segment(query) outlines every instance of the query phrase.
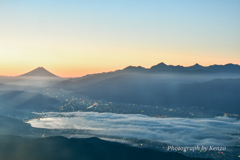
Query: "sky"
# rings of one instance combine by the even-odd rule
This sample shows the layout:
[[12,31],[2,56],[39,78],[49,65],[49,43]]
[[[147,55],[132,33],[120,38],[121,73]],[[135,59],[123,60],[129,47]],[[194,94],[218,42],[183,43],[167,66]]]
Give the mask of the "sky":
[[198,63],[204,66],[216,64],[225,64],[229,63],[240,64],[240,0],[180,0],[170,0],[166,1],[156,0],[121,0],[117,1],[105,0],[34,0],[0,0],[0,75],[9,76],[15,76],[25,73],[38,67],[43,67],[55,74],[64,77],[79,77],[88,74],[112,71],[125,68],[130,65],[135,66],[141,66],[148,68],[161,62],[171,65],[175,65],[190,66]]

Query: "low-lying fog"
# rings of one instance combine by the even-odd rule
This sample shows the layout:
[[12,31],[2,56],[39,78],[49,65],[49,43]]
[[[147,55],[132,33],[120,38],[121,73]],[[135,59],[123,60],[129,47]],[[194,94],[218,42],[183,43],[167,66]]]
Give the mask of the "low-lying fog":
[[[209,118],[164,118],[158,118],[137,114],[120,114],[108,113],[86,112],[48,112],[44,113],[46,118],[36,119],[32,119],[26,123],[30,123],[32,127],[50,129],[68,129],[87,130],[89,134],[100,136],[118,137],[137,138],[166,143],[172,145],[179,146],[215,145],[213,146],[231,146],[240,141],[239,137],[240,131],[240,121],[232,118],[223,117]],[[43,113],[34,113],[38,115]]]

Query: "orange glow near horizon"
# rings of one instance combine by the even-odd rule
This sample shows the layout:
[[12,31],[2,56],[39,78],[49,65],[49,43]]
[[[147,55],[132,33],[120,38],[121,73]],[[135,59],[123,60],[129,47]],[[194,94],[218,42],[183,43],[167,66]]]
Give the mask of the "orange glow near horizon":
[[139,1],[136,3],[132,1],[24,1],[4,1],[0,6],[0,75],[7,76],[17,76],[30,71],[38,67],[43,67],[49,71],[61,77],[80,77],[89,74],[113,71],[122,69],[128,66],[141,66],[147,68],[162,62],[168,65],[174,65],[191,66],[197,63],[204,66],[207,66],[215,64],[222,65],[229,63],[240,64],[240,49],[239,44],[240,12],[239,8],[240,4],[238,1],[232,1],[227,3],[223,1],[206,2],[200,1],[188,1],[184,2],[174,0],[174,2],[162,1]]
[[0,76],[17,76],[28,72],[38,67],[43,67],[52,73],[56,75],[64,78],[77,77],[81,77],[90,74],[100,73],[105,72],[109,72],[123,69],[128,66],[141,66],[146,68],[150,68],[150,67],[159,63],[163,62],[168,65],[172,65],[191,66],[197,63],[203,66],[208,66],[216,64],[219,65],[224,65],[229,63],[236,64],[240,65],[240,60],[238,59],[224,58],[206,57],[200,57],[196,58],[193,56],[188,56],[184,57],[180,55],[178,56],[176,55],[169,60],[163,57],[152,59],[148,61],[142,61],[139,60],[131,63],[130,61],[117,61],[113,59],[107,64],[107,60],[99,59],[99,61],[96,60],[88,63],[86,62],[77,64],[79,63],[73,61],[73,63],[70,62],[66,63],[54,62],[42,63],[25,63],[25,64],[20,61],[13,63],[15,64],[1,63],[0,66]]
[[[38,67],[43,67],[56,75],[63,77],[80,77],[89,74],[108,72],[122,69],[128,66],[141,66],[147,68],[162,62],[168,65],[174,65],[191,66],[197,63],[204,66],[215,65],[213,64],[224,65],[228,63],[240,64],[240,55],[238,54],[236,49],[231,51],[231,56],[226,55],[227,51],[221,49],[216,50],[203,48],[201,50],[194,47],[179,47],[171,48],[171,46],[166,47],[166,46],[153,47],[145,45],[132,47],[126,46],[122,48],[118,46],[106,47],[101,48],[100,46],[96,45],[94,49],[89,46],[81,48],[77,47],[77,44],[65,45],[56,44],[48,48],[42,48],[37,44],[36,44],[29,48],[29,47],[18,46],[16,41],[14,47],[10,47],[0,48],[0,75],[7,76],[17,76],[30,71]],[[2,44],[7,43],[2,40]]]

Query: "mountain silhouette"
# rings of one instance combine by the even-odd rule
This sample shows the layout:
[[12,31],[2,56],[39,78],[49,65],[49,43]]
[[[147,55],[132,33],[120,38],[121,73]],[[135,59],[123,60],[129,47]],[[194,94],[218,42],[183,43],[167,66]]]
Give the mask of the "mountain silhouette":
[[179,66],[167,65],[166,64],[162,62],[154,66],[152,66],[149,70],[149,72],[180,72],[184,71],[185,68],[182,66],[177,65]]
[[[180,75],[175,78],[177,82],[178,78],[183,79],[181,75],[186,77],[184,83],[189,83],[186,81],[188,81],[187,77],[194,79],[193,75],[194,76],[198,75],[199,76],[203,76],[207,78],[206,80],[211,80],[215,78],[233,78],[231,77],[225,77],[228,75],[234,75],[238,77],[239,79],[240,71],[240,66],[236,64],[231,64],[231,63],[223,65],[218,65],[202,66],[197,63],[195,65],[187,67],[181,66],[179,65],[175,66],[171,65],[167,65],[162,62],[148,69],[141,66],[129,66],[121,70],[119,70],[108,72],[93,74],[88,75],[81,77],[73,78],[65,80],[62,81],[55,85],[55,87],[58,87],[68,89],[75,89],[73,90],[79,89],[85,86],[91,85],[98,82],[116,77],[121,76],[131,76],[135,73],[139,74],[143,74],[143,76],[148,77],[152,75],[150,74],[159,74],[157,75],[169,74],[174,75],[173,77],[177,75]],[[198,80],[203,81],[198,77],[196,81],[195,80],[191,82],[197,82]]]
[[24,77],[50,77],[54,78],[54,77],[57,78],[55,77],[59,77],[55,75],[44,68],[43,67],[39,67],[29,72],[19,76]]
[[140,66],[136,67],[132,66],[127,67],[122,70],[111,72],[88,75],[83,77],[70,79],[62,81],[53,87],[68,89],[73,91],[77,94],[83,95],[93,99],[102,99],[113,102],[125,103],[129,103],[149,105],[174,106],[183,106],[187,107],[196,106],[200,106],[206,109],[211,109],[220,111],[224,113],[240,113],[240,109],[236,106],[240,103],[239,99],[240,79],[240,66],[235,64],[203,66],[197,64],[188,67],[168,65],[160,63],[148,69]]
[[240,66],[236,64],[231,64],[231,63],[223,65],[214,65],[206,66],[199,65],[197,62],[196,64],[192,66],[186,67],[179,65],[176,66],[172,65],[166,65],[166,64],[162,62],[156,65],[155,65],[148,69],[140,66],[137,67],[133,66],[129,66],[120,71],[124,72],[128,72],[147,73],[180,73],[195,74],[199,74],[208,73],[206,74],[213,73],[231,73],[235,74],[236,73],[240,73]]
[[197,62],[195,65],[187,67],[184,67],[179,65],[175,66],[171,65],[167,65],[162,62],[163,63],[156,64],[158,65],[152,66],[149,70],[148,68],[148,72],[160,73],[162,72],[179,73],[188,73],[193,74],[210,73],[240,73],[240,67],[239,65],[231,64],[231,63],[224,65],[213,65],[205,67],[200,65]]

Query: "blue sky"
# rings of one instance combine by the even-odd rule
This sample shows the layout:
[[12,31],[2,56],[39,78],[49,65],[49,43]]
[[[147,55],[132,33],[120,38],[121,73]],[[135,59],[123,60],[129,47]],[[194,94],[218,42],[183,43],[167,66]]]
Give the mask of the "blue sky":
[[[6,71],[0,71],[0,75],[11,75],[40,66],[43,66],[57,72],[61,75],[70,76],[75,76],[105,71],[116,70],[131,65],[149,67],[158,63],[163,62],[168,64],[189,66],[198,63],[204,65],[233,63],[240,64],[240,1],[215,0],[161,1],[144,1],[140,0],[136,1],[131,0],[111,1],[102,0],[90,1],[83,1],[44,0],[40,1],[20,0],[16,1],[12,0],[0,0],[0,55],[4,59],[0,60],[1,68],[6,68]],[[21,66],[16,71],[15,66]]]

